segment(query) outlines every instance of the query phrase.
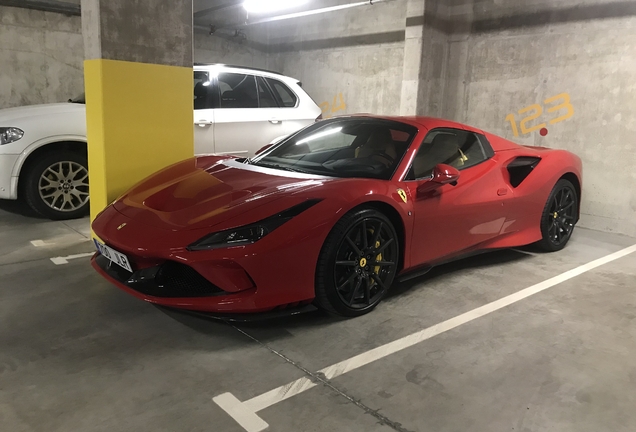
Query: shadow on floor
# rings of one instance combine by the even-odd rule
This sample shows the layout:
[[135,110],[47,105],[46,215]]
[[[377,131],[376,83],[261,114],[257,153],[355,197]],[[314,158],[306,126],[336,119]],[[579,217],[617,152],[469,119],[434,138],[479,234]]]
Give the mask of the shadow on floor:
[[38,214],[34,211],[25,203],[21,200],[0,200],[0,210],[17,215],[41,220],[45,218]]
[[484,267],[491,267],[519,261],[530,258],[532,253],[537,252],[533,245],[517,249],[505,249],[489,252],[480,253],[476,255],[454,261],[434,267],[427,273],[416,278],[399,283],[394,284],[387,294],[385,298],[389,298],[401,295],[416,286],[419,286],[427,281],[460,272],[465,270]]
[[[185,312],[159,307],[162,312],[184,325],[199,333],[217,335],[219,331],[226,331],[232,328],[244,331],[250,334],[254,331],[267,342],[280,338],[290,337],[289,328],[304,328],[319,327],[350,319],[330,314],[320,310],[290,317],[283,317],[244,323],[230,323]],[[529,254],[510,249],[506,249],[477,255],[435,267],[427,274],[405,282],[394,284],[386,298],[402,295],[415,287],[422,288],[422,284],[429,280],[446,276],[466,270],[475,268],[496,266],[531,258]],[[236,337],[248,341],[249,337],[238,332],[229,332],[234,333]],[[532,253],[532,248],[524,248],[520,250]]]

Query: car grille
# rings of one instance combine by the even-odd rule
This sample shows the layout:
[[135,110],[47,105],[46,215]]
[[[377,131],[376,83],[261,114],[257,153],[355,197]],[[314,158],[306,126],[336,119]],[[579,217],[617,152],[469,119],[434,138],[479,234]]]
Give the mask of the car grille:
[[[191,267],[183,264],[169,261],[163,264],[157,274],[156,278],[158,286],[162,287],[166,297],[201,297],[222,294],[225,292],[210,282]],[[163,296],[157,294],[150,295]]]
[[97,264],[111,277],[129,288],[146,295],[164,298],[179,298],[204,297],[222,295],[227,293],[206,279],[191,267],[184,264],[168,261],[157,267],[142,269],[131,274],[118,266],[109,262],[105,257],[99,255],[96,259]]

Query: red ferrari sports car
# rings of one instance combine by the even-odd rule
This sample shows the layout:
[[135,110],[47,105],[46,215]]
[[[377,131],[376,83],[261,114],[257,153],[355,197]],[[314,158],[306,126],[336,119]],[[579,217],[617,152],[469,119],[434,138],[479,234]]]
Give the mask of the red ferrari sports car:
[[348,116],[317,122],[259,153],[251,159],[228,156],[203,156],[174,164],[139,183],[101,213],[91,226],[98,238],[92,265],[105,277],[135,297],[160,305],[215,314],[245,314],[289,310],[312,304],[330,312],[348,316],[362,315],[377,306],[394,282],[424,273],[433,266],[478,251],[536,244],[548,251],[558,251],[567,244],[579,215],[582,168],[580,158],[566,151],[519,145],[472,127],[435,118],[409,117]]

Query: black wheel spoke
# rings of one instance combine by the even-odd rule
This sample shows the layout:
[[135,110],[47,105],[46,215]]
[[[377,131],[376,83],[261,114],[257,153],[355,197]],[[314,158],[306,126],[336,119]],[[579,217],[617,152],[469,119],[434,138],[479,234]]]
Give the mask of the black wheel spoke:
[[374,266],[392,266],[396,264],[394,262],[384,261],[376,261],[371,264],[372,268]]
[[349,305],[352,306],[355,302],[356,297],[358,293],[363,282],[363,278],[360,277],[358,280],[357,284],[356,284],[354,289],[353,289],[351,297],[349,301]]
[[347,235],[345,238],[356,254],[360,256],[364,254],[362,252],[354,242],[355,241],[351,240]]
[[354,278],[358,275],[354,270],[344,283],[337,287],[337,288],[339,291],[352,282]]
[[368,247],[368,234],[367,230],[366,219],[363,219],[362,222],[362,245],[363,249],[367,249]]
[[371,297],[370,293],[371,287],[370,283],[369,278],[365,278],[365,301],[368,306],[371,302]]
[[372,246],[373,248],[377,247],[375,246],[378,242],[380,238],[382,227],[383,229],[383,222],[380,221],[373,238]]
[[382,246],[375,251],[374,252],[375,254],[379,254],[383,252],[387,247],[393,243],[394,239],[392,238],[388,239]]
[[354,267],[358,265],[358,262],[356,261],[336,261],[336,265],[347,266],[352,266]]
[[572,201],[564,207],[563,206],[560,210],[560,212],[563,212],[571,208],[574,204],[574,202]]
[[371,275],[373,279],[383,290],[387,289],[385,285],[377,274],[373,273]]

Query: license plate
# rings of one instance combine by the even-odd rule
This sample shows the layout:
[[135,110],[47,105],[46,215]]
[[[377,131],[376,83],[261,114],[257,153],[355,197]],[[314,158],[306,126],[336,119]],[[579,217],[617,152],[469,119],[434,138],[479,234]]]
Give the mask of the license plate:
[[121,267],[127,270],[132,273],[133,271],[127,256],[100,242],[96,240],[94,240],[95,245],[99,253],[112,262]]

